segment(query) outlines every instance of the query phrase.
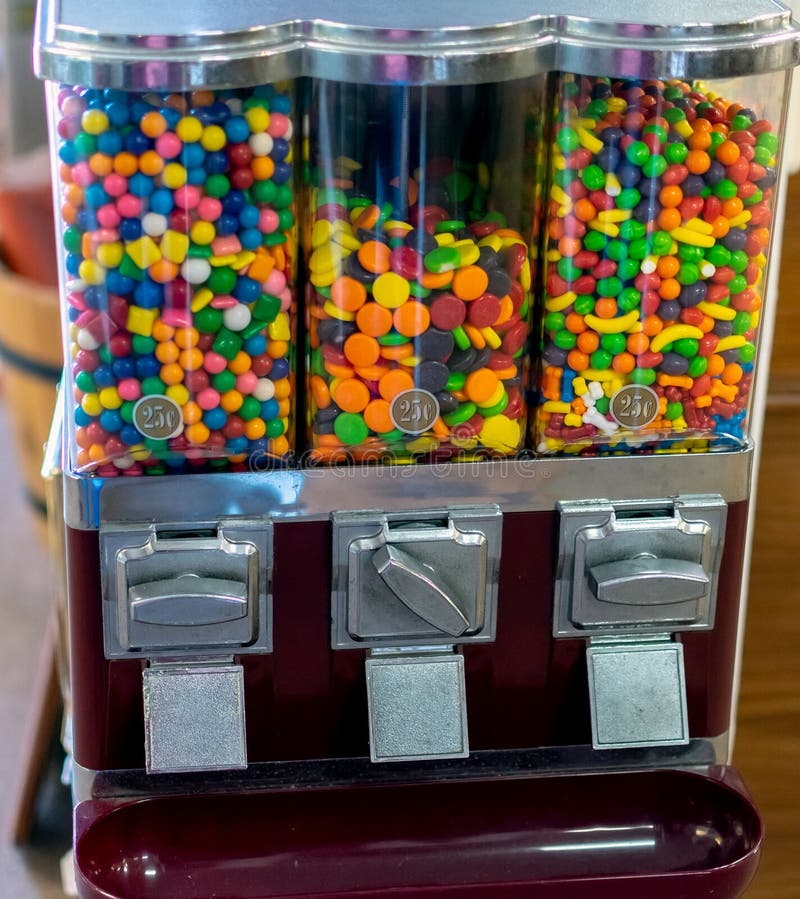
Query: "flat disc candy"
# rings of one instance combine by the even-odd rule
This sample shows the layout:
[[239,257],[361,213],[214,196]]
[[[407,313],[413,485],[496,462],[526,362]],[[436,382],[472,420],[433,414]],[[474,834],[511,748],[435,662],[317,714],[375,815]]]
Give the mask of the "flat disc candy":
[[464,322],[467,312],[465,303],[453,294],[445,293],[436,298],[430,306],[431,321],[434,326],[442,330],[452,330],[458,327]]
[[450,246],[442,246],[426,254],[424,258],[425,268],[429,271],[435,273],[440,273],[452,271],[458,267],[461,261],[461,257],[458,251]]
[[416,353],[424,359],[444,362],[451,356],[455,343],[453,336],[449,331],[431,327],[419,336],[416,342]]
[[499,298],[491,294],[486,293],[476,299],[470,304],[468,312],[468,319],[469,323],[478,328],[490,327],[496,322],[500,315],[501,307],[501,302]]
[[417,387],[428,391],[434,394],[444,389],[450,377],[450,371],[447,365],[437,361],[425,361],[416,366],[414,379]]

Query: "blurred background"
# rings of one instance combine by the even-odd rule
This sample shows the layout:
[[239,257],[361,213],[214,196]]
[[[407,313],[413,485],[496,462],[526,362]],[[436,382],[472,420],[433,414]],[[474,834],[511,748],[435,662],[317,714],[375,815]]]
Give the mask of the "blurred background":
[[[62,716],[63,657],[59,652],[55,611],[60,593],[58,550],[46,528],[44,485],[39,474],[62,359],[43,91],[29,69],[34,4],[25,0],[0,0],[0,493],[4,509],[0,522],[0,824],[0,897],[11,899],[51,899],[69,890],[70,799],[61,777],[64,762]],[[734,759],[765,818],[767,835],[762,866],[747,899],[800,899],[796,857],[800,842],[800,595],[795,563],[800,531],[800,486],[793,468],[800,443],[800,175],[800,83],[790,105],[786,163],[792,173],[786,197],[786,222],[782,254],[773,253],[770,281],[778,284],[778,307],[762,453],[736,743]]]

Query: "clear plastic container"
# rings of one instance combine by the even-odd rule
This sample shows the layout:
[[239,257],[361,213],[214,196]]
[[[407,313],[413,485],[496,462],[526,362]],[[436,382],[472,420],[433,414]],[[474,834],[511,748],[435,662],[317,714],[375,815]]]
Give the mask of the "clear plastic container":
[[517,453],[525,440],[531,316],[541,165],[544,77],[499,83],[441,87],[356,85],[320,80],[311,83],[305,246],[308,275],[306,296],[309,354],[307,369],[310,457],[318,461],[499,456]]
[[258,458],[260,466],[287,459],[293,450],[296,245],[293,163],[293,83],[278,88],[269,84],[246,89],[176,93],[140,92],[49,85],[56,207],[60,211],[59,248],[65,315],[67,378],[75,399],[68,426],[73,470],[105,476],[171,472],[207,464],[241,466]]
[[776,200],[786,76],[785,71],[707,83],[672,80],[622,80],[566,74],[558,77],[550,158],[541,313],[543,332],[533,444],[542,453],[689,451],[737,447],[746,443],[758,341],[758,329]]

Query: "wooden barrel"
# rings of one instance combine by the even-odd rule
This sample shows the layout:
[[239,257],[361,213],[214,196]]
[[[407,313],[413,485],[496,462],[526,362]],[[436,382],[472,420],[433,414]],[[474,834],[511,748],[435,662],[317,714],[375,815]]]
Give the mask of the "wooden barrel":
[[44,446],[48,436],[56,395],[56,387],[62,371],[62,346],[59,311],[58,292],[55,288],[42,286],[15,274],[0,274],[0,353],[2,396],[16,453],[20,484],[42,519],[45,511],[44,487],[40,474]]

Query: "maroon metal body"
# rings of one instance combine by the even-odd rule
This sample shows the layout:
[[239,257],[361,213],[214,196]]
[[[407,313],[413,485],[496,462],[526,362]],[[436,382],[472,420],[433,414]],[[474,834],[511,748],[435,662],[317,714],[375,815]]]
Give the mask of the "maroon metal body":
[[[240,657],[245,673],[248,756],[250,763],[368,756],[368,733],[363,651],[330,649],[331,533],[329,522],[277,523],[275,527],[273,592],[274,596],[274,652],[270,655]],[[471,750],[494,750],[587,744],[591,741],[584,640],[553,640],[552,621],[556,513],[508,513],[504,520],[497,635],[494,643],[464,646]],[[97,532],[67,531],[71,626],[75,760],[91,771],[144,767],[144,747],[141,661],[109,661],[104,658]],[[690,732],[693,738],[713,738],[725,733],[729,727],[747,513],[746,501],[729,505],[714,629],[680,636],[685,652]]]
[[76,857],[80,894],[86,899],[204,899],[211,896],[245,899],[357,897],[361,899],[461,899],[644,899],[734,899],[744,893],[756,869],[761,837],[760,819],[729,772],[722,768],[705,775],[668,771],[413,785],[206,796],[164,796],[117,806],[87,801],[76,809]]

